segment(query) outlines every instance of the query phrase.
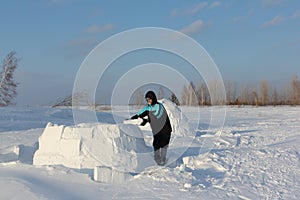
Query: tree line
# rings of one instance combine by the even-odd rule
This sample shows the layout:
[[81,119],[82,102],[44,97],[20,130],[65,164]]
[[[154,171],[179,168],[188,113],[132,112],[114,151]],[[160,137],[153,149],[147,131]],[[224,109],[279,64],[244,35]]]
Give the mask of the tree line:
[[181,105],[194,106],[201,105],[199,106],[220,105],[239,105],[265,106],[274,105],[272,106],[281,105],[300,105],[300,81],[297,76],[293,76],[289,82],[286,87],[278,89],[270,84],[266,80],[262,80],[256,85],[238,85],[231,81],[227,81],[224,83],[226,95],[226,99],[221,100],[217,103],[212,103],[211,98],[211,94],[215,91],[219,91],[213,87],[210,92],[204,83],[200,82],[196,85],[192,82],[188,85],[183,87],[181,94]]
[[[167,98],[178,105],[191,106],[201,106],[224,105],[235,105],[240,106],[244,105],[259,106],[293,105],[300,105],[300,81],[297,76],[293,76],[286,87],[278,89],[270,84],[266,81],[262,80],[256,85],[239,85],[231,81],[227,81],[224,83],[225,89],[224,94],[221,90],[222,88],[220,83],[216,82],[208,83],[210,90],[204,82],[199,81],[196,86],[192,81],[187,85],[183,86],[181,93],[181,100],[172,92],[165,88],[161,87],[153,89],[157,95],[157,99]],[[56,102],[52,107],[65,106],[72,106],[72,100],[75,101],[79,105],[89,106],[90,108],[105,104],[99,103],[95,105],[92,105],[91,101],[84,92],[81,94],[72,94]],[[134,92],[129,103],[131,105],[144,105],[145,103],[144,93],[146,92],[145,88],[141,87]],[[214,100],[211,100],[213,96]]]

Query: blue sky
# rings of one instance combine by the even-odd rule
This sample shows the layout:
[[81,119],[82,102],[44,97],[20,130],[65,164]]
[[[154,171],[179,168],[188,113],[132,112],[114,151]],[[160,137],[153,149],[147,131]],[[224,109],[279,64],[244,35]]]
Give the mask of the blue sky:
[[0,56],[1,60],[12,50],[16,51],[20,59],[19,66],[16,76],[19,85],[17,101],[18,105],[48,104],[71,94],[74,80],[76,73],[85,57],[97,44],[113,35],[126,30],[139,27],[161,27],[181,31],[194,39],[204,47],[216,63],[224,79],[234,81],[238,83],[256,83],[263,79],[275,84],[286,84],[294,74],[300,77],[300,0],[253,0],[245,1],[235,0],[193,1],[171,0],[161,1],[157,0],[147,1],[142,0],[120,1],[82,0],[2,0],[1,4],[0,21],[1,19]]

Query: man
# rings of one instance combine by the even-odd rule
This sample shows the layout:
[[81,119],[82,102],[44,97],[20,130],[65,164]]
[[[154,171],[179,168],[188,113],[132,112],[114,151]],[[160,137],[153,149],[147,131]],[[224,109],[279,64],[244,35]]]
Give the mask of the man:
[[[154,92],[152,91],[148,91],[145,96],[145,97],[147,101],[147,105],[137,114],[131,117],[131,119],[136,119],[140,117],[144,121],[140,124],[143,126],[148,122],[150,123],[150,127],[151,127],[154,139],[153,141],[154,153],[154,159],[158,165],[165,165],[166,161],[166,157],[168,145],[170,140],[172,130],[169,118],[167,114],[167,112],[162,103],[157,102],[157,98]],[[143,118],[146,117],[148,118]]]

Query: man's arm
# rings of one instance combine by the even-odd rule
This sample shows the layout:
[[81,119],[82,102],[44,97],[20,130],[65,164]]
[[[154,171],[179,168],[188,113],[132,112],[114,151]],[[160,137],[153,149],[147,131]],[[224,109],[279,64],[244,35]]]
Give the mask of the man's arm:
[[148,116],[149,111],[150,107],[148,106],[146,106],[138,112],[139,113],[131,117],[131,119],[138,119],[139,117],[142,118],[146,116]]

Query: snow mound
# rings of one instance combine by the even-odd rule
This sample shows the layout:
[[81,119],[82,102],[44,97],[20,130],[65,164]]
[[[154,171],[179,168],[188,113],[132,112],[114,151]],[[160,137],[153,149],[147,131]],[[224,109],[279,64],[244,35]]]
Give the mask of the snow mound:
[[167,111],[171,124],[173,132],[175,136],[180,136],[184,137],[189,136],[194,136],[194,134],[195,130],[193,129],[191,125],[188,121],[188,119],[177,105],[171,101],[166,99],[162,99],[158,101],[161,102],[164,106]]
[[203,157],[205,156],[200,155],[196,156],[183,157],[183,164],[187,167],[193,170],[200,170],[198,169],[205,170],[209,170],[217,172],[226,172],[227,170],[224,166],[216,161],[218,158],[219,157],[213,154],[208,154],[210,155]]
[[17,146],[11,146],[13,147],[8,147],[4,149],[0,149],[0,163],[15,161],[18,159],[19,155],[19,147]]
[[48,123],[39,139],[39,148],[34,155],[33,162],[34,165],[63,165],[67,167],[79,169],[91,169],[97,166],[106,166],[115,168],[126,171],[135,171],[138,166],[140,161],[138,155],[149,151],[143,139],[142,133],[138,127],[133,125],[127,124],[120,125],[114,124],[81,124],[75,127],[71,126],[56,125]]

